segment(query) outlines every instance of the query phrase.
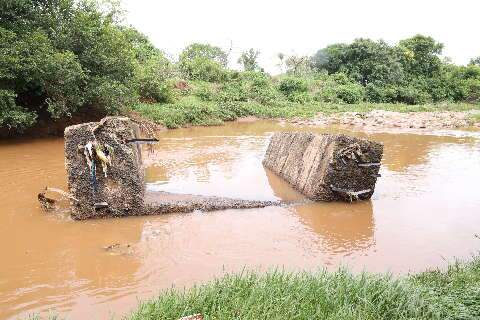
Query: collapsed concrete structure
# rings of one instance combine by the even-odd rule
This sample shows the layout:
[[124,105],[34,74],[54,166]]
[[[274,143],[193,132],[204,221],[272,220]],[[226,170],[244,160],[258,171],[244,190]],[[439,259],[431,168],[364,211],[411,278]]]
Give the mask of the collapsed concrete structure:
[[291,184],[296,189],[313,201],[330,201],[339,200],[343,201],[364,200],[369,199],[373,194],[380,166],[383,150],[383,145],[379,143],[347,136],[330,134],[317,134],[301,132],[282,132],[273,134],[263,162],[264,166],[271,170]]
[[[72,218],[79,220],[92,218],[191,212],[196,210],[207,211],[240,208],[255,208],[281,204],[275,201],[258,201],[191,195],[183,195],[160,192],[146,191],[141,149],[138,142],[142,141],[141,132],[136,122],[126,117],[106,117],[100,121],[70,126],[65,129],[65,156]],[[263,162],[265,166],[286,180],[310,199],[326,201],[339,200],[350,201],[360,199],[368,199],[373,194],[384,146],[378,143],[341,135],[299,133],[276,133],[272,138]]]
[[65,128],[65,154],[72,218],[79,220],[91,218],[157,214],[175,212],[188,212],[196,210],[208,211],[232,208],[254,208],[277,204],[270,201],[256,201],[185,195],[175,195],[163,192],[149,192],[145,190],[144,173],[141,150],[139,145],[140,131],[136,123],[127,117],[107,117],[98,122],[85,123]]
[[[98,122],[85,123],[65,128],[65,155],[69,189],[71,194],[76,200],[71,200],[73,218],[78,219],[107,216],[123,216],[142,213],[145,189],[143,175],[143,171],[141,167],[141,153],[138,145],[127,143],[128,140],[135,139],[138,135],[138,128],[129,118],[121,117],[107,117]],[[94,150],[91,156],[85,154],[90,152],[85,148],[89,143],[96,144],[93,148],[100,148],[102,152],[106,145],[112,148],[111,163],[107,165],[106,174],[102,171],[102,166]],[[105,204],[100,206],[94,204]]]

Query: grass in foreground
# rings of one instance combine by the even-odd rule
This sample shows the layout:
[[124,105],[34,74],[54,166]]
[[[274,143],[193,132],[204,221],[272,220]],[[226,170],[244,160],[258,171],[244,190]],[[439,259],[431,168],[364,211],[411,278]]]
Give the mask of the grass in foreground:
[[299,273],[289,273],[282,271],[275,271],[264,274],[249,272],[233,275],[228,275],[208,283],[182,292],[173,290],[166,291],[155,299],[141,303],[137,311],[130,316],[129,320],[152,319],[178,319],[183,316],[199,313],[207,319],[370,319],[480,319],[480,258],[476,257],[472,262],[464,264],[457,263],[449,267],[448,271],[429,271],[396,279],[388,275],[378,275],[366,273],[354,275],[345,270],[335,272]]
[[259,118],[275,119],[282,118],[286,119],[293,118],[311,118],[320,112],[328,114],[352,111],[355,112],[366,112],[374,110],[381,110],[403,112],[436,111],[457,111],[480,110],[480,105],[461,103],[428,104],[422,105],[390,104],[374,104],[370,103],[352,104],[339,104],[317,103],[300,104],[284,101],[267,105],[254,102],[221,102],[203,101],[193,96],[188,96],[175,103],[167,104],[139,104],[133,109],[144,117],[164,125],[168,128],[175,128],[193,125],[218,125],[225,121],[230,121],[245,116],[255,116]]

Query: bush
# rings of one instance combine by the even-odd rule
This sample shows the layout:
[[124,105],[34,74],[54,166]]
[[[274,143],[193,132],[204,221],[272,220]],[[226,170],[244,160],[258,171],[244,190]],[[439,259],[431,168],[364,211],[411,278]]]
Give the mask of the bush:
[[429,102],[431,99],[430,95],[426,92],[418,88],[411,86],[406,86],[402,87],[396,87],[396,95],[391,102],[399,102],[408,104],[412,105],[417,104],[423,104]]
[[341,72],[337,74],[330,75],[319,75],[319,78],[315,82],[316,89],[315,100],[323,102],[336,103],[344,103],[351,104],[358,103],[364,100],[365,96],[365,88],[358,83],[354,82]]
[[105,111],[109,114],[118,114],[122,111],[124,111],[138,102],[138,96],[132,86],[125,85],[121,82],[104,78],[93,78],[88,86],[89,99],[94,107],[95,106]]
[[0,89],[0,127],[6,127],[9,129],[16,129],[21,130],[34,124],[37,116],[34,112],[30,112],[26,109],[16,105],[15,100],[16,94],[12,91]]
[[295,77],[286,77],[282,79],[281,80],[279,86],[279,90],[288,97],[290,95],[294,93],[299,93],[306,92],[308,91],[308,87],[307,83],[304,79]]
[[312,96],[307,92],[295,92],[288,96],[288,100],[295,103],[304,104],[312,101]]
[[84,106],[94,106],[107,113],[114,113],[135,103],[139,94],[160,101],[168,101],[171,95],[169,89],[158,75],[160,68],[152,62],[157,50],[139,33],[118,23],[118,7],[103,7],[99,1],[38,1],[26,0],[0,2],[0,88],[7,89],[16,95],[15,105],[9,102],[11,98],[2,98],[3,117],[2,126],[19,127],[12,123],[22,123],[22,127],[33,125],[38,114],[52,118],[68,117]]
[[225,68],[227,64],[227,55],[220,48],[205,44],[194,43],[186,48],[180,55],[179,64],[181,70],[188,79],[195,80],[199,80],[211,82],[218,82],[225,81],[227,77],[227,72]]
[[210,82],[220,82],[225,81],[227,77],[227,73],[221,64],[215,61],[203,57],[199,57],[191,60],[185,61],[181,63],[182,70],[187,78],[193,80],[198,80]]
[[465,100],[466,101],[470,103],[480,103],[480,80],[472,79],[467,79],[469,80],[465,80],[465,85],[466,89]]
[[248,101],[248,95],[245,84],[239,80],[234,81],[230,81],[224,84],[220,89],[218,93],[215,98],[217,101],[224,102],[231,102]]
[[299,102],[301,103],[310,101],[311,99],[308,93],[308,85],[305,79],[294,77],[284,77],[280,82],[278,88],[285,96],[289,101],[295,102]]
[[173,67],[170,61],[160,54],[156,54],[139,65],[136,69],[136,81],[138,84],[138,92],[141,98],[148,100],[152,100],[155,102],[166,102],[164,103],[174,102],[175,96],[173,89],[173,85],[166,80],[173,76]]
[[64,52],[56,52],[46,58],[43,66],[41,72],[40,82],[47,97],[45,101],[48,106],[47,110],[53,118],[59,118],[65,116],[70,116],[80,108],[84,103],[86,98],[82,89],[85,87],[86,76],[76,56],[70,51]]
[[247,71],[249,72],[240,72],[232,73],[230,80],[226,82],[220,87],[215,99],[215,100],[223,102],[231,101],[242,102],[253,101],[268,104],[280,97],[267,74],[260,72]]
[[205,83],[199,82],[198,84],[197,82],[193,91],[194,96],[198,97],[200,100],[205,101],[213,101],[215,98],[215,92],[212,87],[209,83]]
[[248,95],[249,100],[254,101],[261,103],[270,103],[280,98],[278,93],[273,85],[270,77],[266,74],[262,72],[244,72],[240,74],[240,80],[246,84],[245,85]]
[[349,104],[359,103],[359,102],[363,101],[365,93],[363,92],[365,91],[363,87],[357,84],[356,84],[350,83],[352,84],[347,84],[338,86],[336,93],[337,97],[343,102]]

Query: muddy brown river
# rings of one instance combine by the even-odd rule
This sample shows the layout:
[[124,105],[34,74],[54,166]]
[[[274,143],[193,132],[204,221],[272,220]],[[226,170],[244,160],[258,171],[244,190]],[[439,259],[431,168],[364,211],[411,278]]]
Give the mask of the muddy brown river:
[[161,141],[145,160],[148,189],[190,194],[212,195],[261,200],[297,200],[301,203],[304,198],[276,176],[262,167],[261,162],[271,134],[279,130],[309,130],[321,132],[342,132],[379,141],[385,144],[383,164],[375,193],[370,201],[355,203],[306,203],[285,207],[227,211],[84,221],[71,221],[67,211],[48,213],[42,211],[35,197],[44,186],[66,188],[62,139],[21,140],[0,143],[0,319],[12,319],[34,313],[48,314],[52,310],[70,319],[98,319],[117,318],[135,308],[137,301],[153,296],[165,288],[190,286],[227,272],[248,268],[263,270],[278,267],[290,270],[314,270],[324,267],[332,269],[344,264],[354,271],[368,270],[378,272],[406,273],[444,266],[455,258],[467,258],[480,249],[480,239],[474,235],[480,232],[480,199],[478,185],[480,178],[480,131],[463,130],[407,132],[378,132],[350,131],[337,128],[301,128],[274,122],[259,121],[244,123],[230,123],[221,127],[202,127],[165,131],[160,134]]

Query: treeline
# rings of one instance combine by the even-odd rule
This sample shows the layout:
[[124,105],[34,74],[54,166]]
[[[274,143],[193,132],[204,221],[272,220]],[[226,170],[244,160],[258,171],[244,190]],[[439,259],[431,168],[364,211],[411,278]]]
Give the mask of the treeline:
[[56,119],[70,116],[81,109],[87,108],[113,114],[134,105],[142,95],[151,95],[160,102],[163,98],[166,77],[170,76],[169,72],[171,65],[162,52],[153,46],[146,37],[133,28],[124,26],[121,22],[121,9],[112,2],[62,0],[1,0],[0,5],[0,126],[19,129],[33,125],[39,117],[49,117]]
[[479,103],[480,99],[480,58],[473,59],[468,66],[457,66],[441,58],[443,46],[430,37],[419,35],[401,41],[393,47],[382,41],[358,39],[349,44],[335,44],[322,49],[312,56],[292,56],[278,55],[279,67],[283,70],[282,75],[273,77],[264,72],[258,64],[259,52],[253,49],[243,52],[238,61],[245,71],[237,71],[227,68],[229,55],[220,48],[206,44],[192,44],[184,50],[176,61],[167,58],[163,52],[153,46],[145,36],[122,22],[122,10],[112,1],[74,0],[2,0],[0,4],[0,126],[19,131],[33,125],[39,118],[56,119],[68,117],[80,111],[114,114],[129,110],[141,102],[174,105],[189,97],[200,103],[207,102],[234,108],[237,103],[256,103],[264,106],[279,105],[294,108],[299,105],[318,103],[358,103],[362,102],[415,104],[444,101]]

